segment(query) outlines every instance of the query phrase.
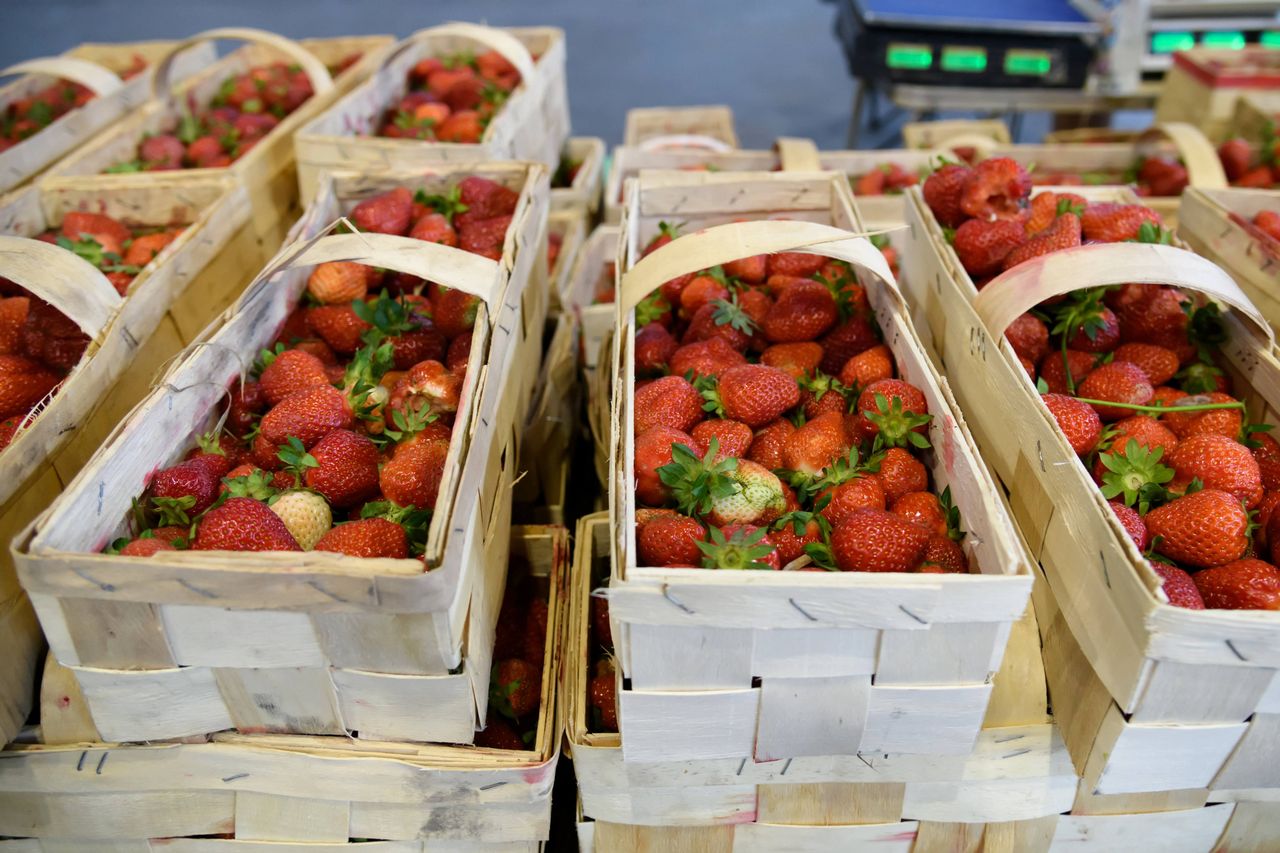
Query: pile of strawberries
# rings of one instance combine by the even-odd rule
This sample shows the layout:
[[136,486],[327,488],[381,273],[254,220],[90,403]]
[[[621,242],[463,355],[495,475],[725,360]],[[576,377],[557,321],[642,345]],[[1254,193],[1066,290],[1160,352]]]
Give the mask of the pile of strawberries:
[[[1268,433],[1270,426],[1248,423],[1245,404],[1233,395],[1233,381],[1222,369],[1218,348],[1227,336],[1216,304],[1200,304],[1177,288],[1137,283],[1090,289],[1048,301],[1014,321],[1005,334],[1067,440],[1092,475],[1122,526],[1162,578],[1171,603],[1187,608],[1280,609],[1280,515],[1271,516],[1280,499],[1280,445]],[[1086,242],[1169,241],[1155,213],[1138,205],[1091,204],[1072,194],[1043,192],[1028,200],[1029,180],[1016,163],[989,160],[970,171],[948,166],[927,180],[922,192],[938,220],[954,228],[954,247],[975,280],[1033,257]]]
[[[634,425],[638,563],[643,566],[917,572],[967,572],[958,513],[945,490],[940,498],[931,490],[929,470],[919,456],[931,446],[925,434],[931,417],[922,390],[897,378],[894,356],[882,342],[865,293],[845,263],[802,253],[782,253],[749,257],[666,282],[636,308]],[[677,231],[667,224],[645,250],[646,254],[673,240]]]
[[[251,380],[233,386],[224,426],[203,436],[182,462],[156,472],[132,519],[136,535],[115,542],[110,548],[124,555],[145,556],[176,548],[243,551],[322,550],[362,557],[404,558],[422,553],[429,520],[439,492],[466,373],[479,299],[411,276],[345,261],[317,264],[309,276],[305,301],[287,318],[272,347],[262,352]],[[402,186],[360,202],[348,216],[360,231],[408,236],[498,258],[519,195],[498,183],[471,175],[443,195],[412,194]]]
[[601,597],[591,596],[590,601],[588,648],[589,668],[588,693],[587,698],[589,715],[586,721],[591,732],[618,732],[616,663],[607,600]]
[[1139,158],[1127,171],[1095,171],[1087,172],[1055,171],[1033,167],[1030,174],[1033,184],[1037,186],[1067,186],[1129,184],[1139,196],[1168,197],[1179,197],[1189,182],[1186,166],[1175,158],[1164,156],[1148,156]]
[[[0,451],[8,447],[22,423],[80,361],[90,339],[63,313],[13,282],[0,279]],[[125,294],[134,278],[166,246],[182,232],[182,227],[133,229],[108,216],[96,213],[68,212],[59,230],[50,230],[37,237],[72,251],[103,271],[121,295]]]
[[1257,152],[1245,139],[1237,137],[1228,140],[1218,147],[1218,155],[1229,182],[1236,187],[1265,189],[1280,186],[1280,140],[1271,133]]
[[850,177],[850,182],[855,196],[874,196],[890,194],[901,194],[907,187],[916,185],[920,179],[920,175],[908,171],[895,163],[885,163],[866,173]]
[[387,111],[377,136],[457,143],[478,143],[491,119],[519,85],[522,79],[516,68],[498,52],[490,50],[479,54],[459,53],[440,58],[427,58],[418,62],[409,72],[408,91]]
[[475,745],[483,747],[510,750],[529,750],[534,742],[541,703],[541,692],[549,616],[546,587],[533,577],[524,558],[513,556],[509,563],[506,587],[497,625],[490,683],[489,709],[484,730],[476,734]]
[[[0,120],[0,153],[39,132],[70,111],[84,105],[95,98],[95,94],[84,85],[60,78],[54,83],[27,97],[17,99],[9,104]],[[130,79],[145,69],[146,64],[142,57],[135,55],[132,64],[120,74],[123,79]]]
[[[311,81],[300,66],[276,62],[253,67],[224,81],[216,95],[204,109],[184,114],[172,131],[145,136],[140,144],[135,158],[112,165],[104,171],[110,173],[174,170],[192,168],[224,168],[241,158],[273,130],[281,120],[304,104],[314,94]],[[360,58],[357,54],[343,60],[338,67],[346,67]]]

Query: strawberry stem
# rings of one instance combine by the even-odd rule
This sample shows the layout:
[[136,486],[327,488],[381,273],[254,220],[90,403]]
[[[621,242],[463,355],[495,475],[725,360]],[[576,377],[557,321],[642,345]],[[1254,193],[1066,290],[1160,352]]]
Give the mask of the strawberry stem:
[[1181,413],[1212,410],[1235,409],[1245,411],[1245,404],[1239,401],[1224,403],[1211,403],[1183,406],[1167,406],[1161,405],[1157,406],[1133,404],[1079,397],[1075,398],[1091,405],[1127,409],[1140,412],[1163,414],[1174,412]]

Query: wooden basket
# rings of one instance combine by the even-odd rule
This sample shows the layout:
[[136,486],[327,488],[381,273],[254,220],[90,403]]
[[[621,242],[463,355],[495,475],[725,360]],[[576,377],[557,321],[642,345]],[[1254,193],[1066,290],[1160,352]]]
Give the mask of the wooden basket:
[[[1015,514],[1045,571],[1066,620],[1086,659],[1119,707],[1113,713],[1079,723],[1102,763],[1097,790],[1101,794],[1209,787],[1240,789],[1279,787],[1280,713],[1280,619],[1273,613],[1253,611],[1192,611],[1167,605],[1161,582],[1119,526],[1088,472],[1067,444],[1007,342],[993,332],[1052,292],[1119,282],[1154,281],[1205,293],[1231,307],[1225,318],[1230,337],[1223,350],[1255,416],[1273,423],[1280,393],[1280,369],[1266,323],[1226,274],[1209,262],[1176,247],[1133,244],[1097,245],[1056,253],[1014,268],[1000,285],[987,285],[980,297],[916,189],[910,193],[912,247],[906,254],[907,280],[920,329],[927,329],[987,460],[1008,489]],[[1127,189],[1083,188],[1092,200],[1137,202]],[[1043,275],[1041,288],[1027,285],[1027,275]],[[1008,298],[1017,286],[1025,287],[1025,298]],[[1007,440],[1016,425],[1018,441]]]
[[[1215,148],[1199,130],[1189,124],[1173,122],[1152,127],[1132,142],[1074,144],[1019,145],[986,149],[981,157],[1009,157],[1029,168],[1034,166],[1037,172],[1085,172],[1102,170],[1122,173],[1133,166],[1140,156],[1155,154],[1179,157],[1186,167],[1190,186],[1204,188],[1225,188],[1227,180]],[[1143,197],[1142,202],[1158,212],[1170,228],[1176,227],[1179,198],[1175,197]]]
[[[16,547],[20,573],[58,660],[73,669],[104,741],[174,739],[229,729],[343,736],[355,730],[368,739],[469,742],[486,709],[497,606],[505,576],[515,454],[539,359],[547,289],[543,280],[548,177],[537,163],[463,166],[439,175],[333,176],[295,230],[296,243],[280,254],[229,312],[225,323],[171,371],[39,523],[26,531]],[[154,470],[175,460],[218,416],[225,393],[260,349],[272,341],[305,287],[309,266],[327,260],[352,260],[404,272],[471,292],[482,299],[448,459],[424,554],[429,572],[420,560],[359,559],[321,552],[256,554],[176,552],[168,559],[133,559],[96,553],[121,533],[132,497],[142,493]],[[481,174],[521,193],[500,262],[448,247],[390,235],[349,234],[313,239],[359,200],[405,184],[443,193],[465,174]]]
[[[367,60],[378,55],[390,38],[377,36],[309,40],[299,43],[265,31],[241,28],[207,30],[184,41],[177,49],[221,39],[241,40],[249,43],[177,86],[170,54],[158,63],[153,80],[156,102],[130,116],[49,170],[46,180],[53,185],[82,185],[90,177],[104,188],[139,179],[139,175],[102,174],[108,167],[133,158],[144,135],[172,129],[189,105],[207,105],[227,77],[262,63],[286,58],[304,68],[314,87],[314,96],[285,118],[249,152],[226,168],[140,173],[158,186],[175,186],[212,177],[228,177],[249,191],[255,232],[263,240],[263,251],[249,266],[261,266],[278,247],[298,214],[293,142],[294,133],[370,70]],[[337,63],[354,51],[363,51],[363,59],[331,80],[325,63]]]
[[[299,130],[296,139],[299,183],[304,204],[314,195],[318,173],[324,169],[354,169],[369,173],[391,170],[409,171],[465,161],[534,160],[555,168],[570,130],[565,72],[565,43],[563,31],[549,27],[496,29],[472,24],[452,23],[419,31],[388,50],[375,74]],[[386,109],[405,93],[409,70],[421,59],[477,47],[498,51],[520,71],[522,82],[490,122],[479,144],[442,143],[374,137]]]
[[1182,196],[1178,232],[1191,248],[1227,271],[1274,328],[1280,325],[1280,244],[1262,234],[1252,224],[1252,218],[1264,209],[1280,212],[1280,190],[1258,190],[1233,188],[1205,190],[1190,188]]
[[[248,226],[249,210],[245,194],[221,182],[203,181],[176,192],[135,182],[107,193],[96,189],[51,191],[32,186],[8,195],[0,204],[0,233],[5,247],[0,275],[13,279],[70,316],[90,338],[89,348],[59,389],[0,456],[0,540],[6,544],[52,502],[124,416],[147,391],[155,375],[236,295],[252,275],[239,256],[254,242]],[[98,270],[64,249],[27,238],[59,225],[68,211],[100,211],[133,225],[162,225],[189,221],[189,227],[137,276],[124,300]],[[18,583],[11,554],[6,546],[0,554],[0,633],[12,641],[11,652],[0,656],[0,740],[8,741],[25,718],[30,701],[40,636]]]
[[[117,76],[130,67],[135,57],[142,57],[150,67],[175,46],[176,42],[137,42],[108,45],[84,44],[61,55],[22,62],[0,72],[5,76],[21,73],[28,75],[0,88],[0,108],[5,108],[15,100],[28,96],[47,86],[53,76],[73,80],[95,91],[97,96],[86,104],[65,114],[39,133],[0,154],[0,194],[22,185],[67,153],[87,142],[108,124],[148,101],[152,95],[148,70],[127,81]],[[174,80],[183,80],[214,59],[213,45],[196,45],[176,59],[173,69]]]
[[551,191],[551,208],[553,212],[570,211],[580,216],[588,228],[594,222],[600,209],[603,168],[606,155],[604,141],[597,137],[570,137],[565,144],[561,159],[581,163],[570,187],[553,187]]
[[620,231],[617,225],[598,225],[584,242],[561,297],[563,304],[580,318],[582,339],[582,361],[585,371],[592,372],[601,361],[607,362],[610,356],[608,351],[602,352],[602,342],[613,329],[616,311],[612,303],[599,303],[597,290],[602,277],[607,273],[608,264],[616,263]]
[[901,131],[905,147],[909,149],[939,149],[970,146],[980,147],[991,144],[1010,145],[1012,141],[1008,128],[1003,121],[996,119],[958,119],[905,123]]
[[644,146],[647,150],[691,147],[722,151],[725,147],[735,149],[739,146],[731,109],[725,105],[708,106],[631,108],[626,113],[623,145],[630,147]]
[[549,297],[549,309],[552,314],[558,314],[563,308],[562,295],[567,287],[579,253],[585,241],[585,220],[578,211],[564,209],[558,210],[553,209],[548,217],[548,235],[556,235],[561,241],[556,263],[548,267]]
[[1253,93],[1245,93],[1237,98],[1229,131],[1223,135],[1230,137],[1239,136],[1254,144],[1260,144],[1269,132],[1274,134],[1280,127],[1280,100],[1273,98],[1264,104],[1265,98]]
[[1212,140],[1219,142],[1233,135],[1231,121],[1239,95],[1249,94],[1261,106],[1273,112],[1280,109],[1280,60],[1274,50],[1255,45],[1239,50],[1219,50],[1199,48],[1175,53],[1171,69],[1165,75],[1156,104],[1155,117],[1156,122],[1186,122],[1197,126]]
[[[631,687],[619,693],[624,758],[629,762],[685,758],[781,759],[880,752],[938,755],[967,755],[974,746],[1010,629],[1026,608],[1032,577],[1012,542],[1013,530],[942,381],[927,360],[881,253],[851,232],[861,231],[845,177],[829,173],[697,175],[649,173],[629,184],[613,373],[611,510],[615,526],[614,577],[608,594],[621,668]],[[633,307],[669,278],[753,254],[794,249],[854,262],[903,379],[921,388],[930,405],[930,443],[941,450],[929,461],[938,489],[948,485],[972,535],[965,542],[982,575],[756,572],[650,568],[636,565],[634,492],[632,486],[634,439]],[[661,220],[675,219],[700,229],[636,261]],[[771,217],[810,221],[738,221]]]
[[[468,842],[467,850],[536,850],[548,834],[552,786],[559,755],[562,719],[555,688],[562,663],[569,555],[568,536],[563,527],[513,527],[510,551],[527,559],[533,575],[548,589],[549,616],[539,719],[533,743],[524,751],[457,746],[421,746],[390,742],[357,742],[309,736],[221,734],[208,743],[125,746],[98,743],[73,679],[53,661],[44,682],[43,728],[57,727],[72,746],[14,746],[0,753],[0,835],[27,838],[23,841],[0,841],[0,851],[107,850],[151,850],[149,839],[176,849],[230,853],[266,847],[273,851],[423,851]],[[398,841],[402,844],[356,844],[351,839]]]

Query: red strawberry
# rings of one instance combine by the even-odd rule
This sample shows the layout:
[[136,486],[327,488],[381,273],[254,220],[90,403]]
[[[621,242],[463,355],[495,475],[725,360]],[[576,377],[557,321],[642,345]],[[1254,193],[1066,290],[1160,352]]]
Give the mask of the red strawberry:
[[202,519],[191,547],[197,550],[270,551],[297,551],[301,550],[281,519],[265,503],[249,498],[234,497],[209,512]]
[[956,230],[953,242],[953,247],[964,269],[973,277],[985,276],[1000,270],[1006,257],[1026,240],[1021,221],[1008,219],[987,220],[983,219],[973,219],[965,222]]
[[1243,417],[1240,409],[1227,409],[1186,412],[1179,412],[1179,408],[1207,404],[1236,402],[1232,396],[1218,392],[1205,394],[1185,395],[1166,403],[1171,410],[1161,416],[1163,424],[1181,440],[1198,435],[1216,434],[1233,439],[1242,431]]
[[899,379],[883,379],[866,386],[859,395],[853,410],[868,420],[871,437],[880,434],[888,445],[900,445],[907,440],[907,434],[912,431],[923,433],[926,429],[928,408],[923,392],[915,386]]
[[461,110],[451,114],[436,127],[436,136],[439,141],[468,144],[479,142],[483,135],[484,129],[479,112],[472,110]]
[[780,557],[767,529],[750,524],[730,524],[710,531],[709,540],[701,548],[703,555],[701,566],[708,568],[718,568],[730,570],[779,570],[781,566]]
[[929,492],[909,492],[895,500],[889,510],[892,513],[922,526],[931,531],[934,536],[948,536],[948,526],[946,514],[937,496]]
[[1159,215],[1154,211],[1142,205],[1113,203],[1093,203],[1087,207],[1081,217],[1081,224],[1084,238],[1091,242],[1121,242],[1137,239],[1142,225],[1148,221],[1157,226],[1161,224]]
[[889,504],[882,481],[878,477],[870,475],[858,475],[823,489],[818,495],[818,503],[825,498],[828,502],[820,511],[820,515],[826,519],[834,529],[843,524],[856,512],[867,509],[885,510]]
[[233,435],[242,436],[252,427],[261,412],[265,407],[265,401],[259,383],[253,380],[247,380],[242,386],[234,385],[230,390],[231,401],[229,405],[226,427]]
[[1205,607],[1213,609],[1243,609],[1280,610],[1280,573],[1275,566],[1260,559],[1248,558],[1196,573],[1193,578],[1196,586],[1202,596]]
[[368,290],[371,269],[361,264],[345,261],[322,263],[314,267],[308,279],[307,287],[310,295],[322,304],[349,304],[354,301],[364,299]]
[[706,541],[707,531],[695,520],[684,515],[672,514],[659,516],[640,526],[637,531],[638,562],[643,566],[659,567],[666,566],[701,566],[702,553],[697,543]]
[[351,406],[342,392],[332,386],[324,385],[301,390],[289,395],[264,415],[260,423],[260,435],[269,446],[278,447],[286,443],[289,437],[297,437],[308,449],[334,429],[348,429],[354,420]]
[[490,710],[483,730],[476,733],[474,742],[475,746],[484,748],[509,751],[527,751],[527,747],[519,731],[513,726],[512,722],[500,716],[495,711]]
[[588,698],[592,707],[598,714],[601,729],[605,731],[616,732],[618,728],[616,690],[617,680],[612,659],[607,658],[597,662],[597,671],[591,678],[588,687]]
[[1249,440],[1258,446],[1252,448],[1252,454],[1259,468],[1261,480],[1264,489],[1269,492],[1280,488],[1280,443],[1267,432],[1258,431],[1250,433]]
[[930,537],[919,567],[917,571],[921,573],[969,573],[968,558],[959,544],[949,537],[934,534]]
[[1274,179],[1272,169],[1264,163],[1248,170],[1233,182],[1234,186],[1246,188],[1266,189],[1271,187]]
[[650,323],[635,333],[634,347],[636,376],[649,376],[663,373],[679,345],[666,328],[658,323]]
[[474,327],[478,310],[481,303],[478,298],[461,290],[441,288],[439,295],[433,300],[433,321],[437,329],[450,339],[464,335],[470,335]]
[[1008,270],[1028,260],[1058,251],[1075,247],[1081,245],[1081,231],[1079,218],[1074,213],[1064,213],[1056,218],[1052,225],[1027,241],[1011,250],[1003,261],[1003,269]]
[[[1265,234],[1280,242],[1280,211],[1270,210],[1261,210],[1253,219],[1253,224]],[[1279,179],[1276,183],[1280,183]]]
[[458,232],[458,246],[463,250],[484,256],[494,260],[501,260],[507,233],[513,218],[510,214],[483,220],[472,220],[461,226]]
[[1139,164],[1138,177],[1140,190],[1145,185],[1151,196],[1179,196],[1188,183],[1188,176],[1186,168],[1176,161],[1161,157],[1147,157]]
[[717,453],[713,461],[718,461],[732,457],[745,457],[754,439],[754,434],[751,428],[745,424],[736,421],[721,419],[709,419],[703,421],[694,427],[691,434],[694,444],[693,448],[700,457],[707,455],[712,439],[717,442]]
[[[1144,405],[1150,403],[1154,394],[1154,389],[1141,368],[1129,362],[1114,361],[1094,369],[1079,385],[1079,396],[1110,402]],[[1116,420],[1134,414],[1133,409],[1099,405],[1095,409],[1103,420]]]
[[350,305],[325,305],[307,309],[306,321],[310,330],[336,352],[345,355],[352,355],[362,344],[362,335],[372,327],[358,316]]
[[907,493],[928,490],[928,474],[923,464],[906,450],[896,447],[887,449],[881,461],[878,476],[890,505]]
[[1245,504],[1246,509],[1254,509],[1262,499],[1263,489],[1259,468],[1248,448],[1230,438],[1215,434],[1204,434],[1182,440],[1167,458],[1167,465],[1175,470],[1175,476],[1169,487],[1174,491],[1182,492],[1193,479],[1199,479],[1205,487],[1226,492]]
[[1131,438],[1141,446],[1149,448],[1161,448],[1164,452],[1164,459],[1168,460],[1171,453],[1178,444],[1178,437],[1162,423],[1149,415],[1135,415],[1116,422],[1110,426],[1110,446],[1117,452],[1121,452]]
[[751,446],[746,457],[770,470],[783,467],[783,452],[788,439],[797,429],[788,419],[780,418],[757,430]]
[[336,526],[322,536],[315,546],[314,550],[340,553],[355,557],[404,559],[409,556],[407,538],[403,527],[384,518],[356,519]]
[[816,372],[823,357],[823,349],[821,345],[813,342],[796,342],[794,343],[775,344],[762,351],[760,358],[761,363],[784,370],[798,380],[805,376]]
[[742,422],[753,428],[759,428],[780,416],[799,403],[799,388],[794,378],[780,369],[758,364],[748,364],[730,368],[720,376],[717,391],[726,418]]
[[144,558],[153,556],[157,553],[163,551],[172,551],[176,550],[172,544],[159,538],[148,537],[134,539],[127,543],[119,552],[121,556],[136,557]]
[[972,170],[968,167],[955,164],[945,164],[925,180],[922,188],[923,198],[941,225],[948,227],[957,227],[967,216],[961,208],[961,195]]
[[930,538],[928,530],[916,524],[884,511],[865,509],[852,514],[832,533],[831,548],[837,565],[844,571],[906,572],[914,570],[921,561]]
[[64,216],[61,229],[63,235],[74,240],[86,238],[95,239],[105,247],[109,245],[120,246],[132,239],[132,234],[126,226],[117,220],[104,214],[78,211],[71,211]]
[[494,181],[476,176],[468,176],[459,183],[459,194],[461,202],[467,206],[467,210],[455,216],[455,226],[460,228],[468,222],[514,214],[519,198],[516,192]]
[[145,170],[151,171],[181,169],[186,147],[177,137],[170,134],[158,134],[143,139],[139,147],[139,159],[143,161]]
[[310,449],[310,453],[318,463],[317,467],[307,469],[304,475],[307,487],[319,493],[334,507],[351,507],[376,497],[379,489],[378,463],[379,455],[377,448],[369,438],[349,430],[333,430]]
[[822,371],[830,375],[838,375],[849,359],[879,344],[880,338],[875,328],[867,318],[859,314],[838,325],[819,342],[823,348],[823,357],[819,366]]
[[441,362],[446,358],[447,341],[429,320],[414,328],[414,329],[389,338],[393,351],[394,369],[407,370],[419,363],[427,361]]
[[268,404],[274,406],[290,394],[313,386],[329,384],[325,366],[316,356],[298,349],[293,349],[274,355],[259,377],[259,385]]
[[819,544],[825,542],[822,526],[818,520],[810,517],[808,513],[801,513],[794,515],[785,515],[776,522],[769,535],[774,546],[780,566],[784,567],[805,555],[805,547],[811,544]]
[[18,356],[6,355],[0,357],[0,418],[23,416],[48,395],[59,382],[59,377],[34,361]]
[[491,688],[496,691],[495,696],[501,696],[504,701],[496,704],[501,712],[509,711],[516,717],[524,716],[535,711],[540,704],[542,675],[541,667],[524,660],[516,658],[501,661],[497,663]]
[[784,467],[810,475],[818,475],[834,460],[843,456],[848,450],[848,442],[845,432],[843,415],[836,412],[827,412],[802,425],[786,441],[783,454]]
[[1011,323],[1005,334],[1014,350],[1019,356],[1038,363],[1049,350],[1049,332],[1045,322],[1033,315],[1028,313],[1021,315]]
[[1166,557],[1186,565],[1204,568],[1222,565],[1240,559],[1247,551],[1249,518],[1236,497],[1218,490],[1206,489],[1174,500],[1149,512],[1144,518],[1152,537],[1160,537],[1155,550]]
[[767,261],[768,275],[783,275],[807,278],[820,271],[826,262],[825,258],[814,254],[797,252],[782,252],[769,255]]
[[878,382],[892,378],[895,371],[895,363],[891,352],[885,345],[877,345],[849,359],[841,371],[839,377],[840,382],[849,388],[858,391]]
[[1083,456],[1091,452],[1097,445],[1102,433],[1102,423],[1098,415],[1089,404],[1068,396],[1056,394],[1046,394],[1041,399],[1054,417],[1071,447],[1078,455]]
[[671,374],[677,376],[686,376],[691,372],[695,377],[702,376],[718,376],[730,368],[746,364],[746,358],[723,338],[714,337],[707,340],[688,344],[680,347],[671,355],[669,365]]
[[0,299],[0,355],[18,355],[22,352],[23,329],[26,323],[31,299],[23,296]]
[[443,414],[457,411],[460,401],[462,380],[437,361],[427,360],[414,365],[397,380],[390,393],[386,407],[386,419],[389,424],[394,424],[394,413],[399,412],[420,412],[424,406],[434,413]]
[[[1067,384],[1067,368],[1061,352],[1050,352],[1041,359],[1039,365],[1039,376],[1045,380],[1051,393],[1067,394],[1069,390]],[[1066,355],[1066,360],[1070,365],[1070,373],[1077,387],[1092,370],[1096,361],[1096,355],[1089,353],[1069,350]]]
[[724,273],[728,276],[739,279],[748,284],[761,284],[767,277],[767,255],[756,255],[723,264]]
[[885,172],[879,169],[875,169],[852,180],[853,184],[853,190],[855,197],[862,196],[876,196],[884,194],[887,181],[887,176]]
[[1152,568],[1163,580],[1163,589],[1169,600],[1169,605],[1195,610],[1201,610],[1206,607],[1195,582],[1189,574],[1181,568],[1156,561],[1150,563]]
[[686,380],[679,376],[668,376],[660,378],[637,390],[633,401],[635,434],[639,435],[654,425],[662,424],[688,433],[704,416],[702,395]]
[[1126,505],[1117,501],[1110,501],[1109,505],[1112,511],[1130,538],[1139,550],[1145,552],[1150,544],[1151,537],[1145,522],[1142,517],[1137,511]]
[[1159,386],[1171,379],[1178,370],[1179,362],[1177,354],[1169,349],[1151,344],[1137,343],[1128,343],[1115,348],[1115,359],[1136,364],[1144,371],[1153,386]]
[[966,179],[960,195],[960,209],[969,216],[984,219],[1016,219],[1021,212],[1021,205],[1030,193],[1032,185],[1031,178],[1021,164],[1007,157],[999,157],[985,160],[976,165]]
[[705,449],[699,450],[696,440],[685,432],[659,423],[636,436],[634,455],[634,475],[636,479],[636,497],[642,503],[658,507],[670,500],[670,489],[661,479],[658,469],[672,462],[672,445],[681,443],[700,455],[705,455]]
[[350,218],[360,231],[398,235],[404,235],[409,228],[413,205],[413,194],[405,187],[398,187],[361,202],[350,212]]
[[0,451],[2,451],[10,445],[16,436],[21,419],[17,417],[10,417],[0,422]]
[[731,294],[721,279],[709,274],[698,274],[689,279],[685,286],[680,290],[679,303],[681,316],[688,318],[694,316],[703,306],[708,305],[718,300],[727,300]]
[[763,332],[767,339],[774,343],[812,341],[827,332],[838,320],[839,314],[834,297],[826,286],[815,281],[802,281],[789,286],[779,295],[773,309],[764,317]]
[[1234,137],[1221,144],[1218,149],[1218,154],[1224,170],[1229,181],[1236,181],[1248,170],[1253,157],[1253,153],[1247,141],[1238,137]]
[[607,599],[593,596],[590,600],[590,623],[596,642],[607,649],[612,649],[613,645],[611,627],[609,616]]
[[428,440],[403,445],[397,449],[391,460],[385,463],[380,471],[379,480],[383,496],[399,506],[412,506],[422,509],[433,509],[437,499],[449,450],[449,442],[440,440]]

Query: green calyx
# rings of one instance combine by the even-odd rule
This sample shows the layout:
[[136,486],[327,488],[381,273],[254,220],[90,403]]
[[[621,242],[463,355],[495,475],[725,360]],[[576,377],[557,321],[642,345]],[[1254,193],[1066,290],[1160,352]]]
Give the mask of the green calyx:
[[469,211],[469,206],[461,201],[461,191],[460,186],[454,186],[445,193],[441,194],[428,194],[423,189],[416,192],[414,198],[415,202],[429,207],[438,213],[444,215],[451,225],[454,221],[454,216]]
[[671,307],[659,289],[650,294],[635,307],[637,327],[642,328],[652,322],[657,322],[664,316],[671,312]]
[[724,417],[723,403],[718,390],[718,384],[716,376],[705,374],[696,377],[692,381],[693,386],[703,397],[703,410],[720,417]]
[[298,438],[290,436],[285,445],[278,450],[277,456],[284,465],[284,471],[293,476],[295,488],[301,488],[306,470],[320,467],[318,461],[308,452],[303,444]]
[[394,337],[410,332],[415,328],[411,318],[412,313],[406,301],[391,297],[385,288],[379,297],[371,303],[358,299],[352,302],[353,312],[363,321],[372,327],[362,335],[362,340],[367,344],[376,346],[387,338]]
[[774,546],[762,541],[766,534],[766,529],[762,527],[749,532],[744,529],[735,530],[728,538],[720,528],[712,527],[709,532],[709,541],[698,541],[697,545],[703,554],[702,564],[704,568],[736,570],[769,570],[773,567],[763,561],[776,551]]
[[1075,379],[1072,373],[1068,352],[1070,339],[1078,332],[1082,331],[1090,341],[1096,340],[1097,336],[1106,326],[1102,299],[1106,292],[1106,288],[1095,288],[1074,294],[1067,299],[1055,313],[1051,333],[1060,335],[1060,347],[1069,394],[1074,394],[1076,389]]
[[246,497],[258,500],[265,501],[275,496],[277,490],[273,485],[273,476],[269,473],[260,469],[256,469],[249,474],[233,478],[223,478],[222,482],[227,488],[226,494],[230,497]]
[[917,414],[909,410],[904,410],[901,398],[895,397],[890,401],[882,393],[875,394],[876,412],[865,412],[864,416],[872,423],[877,426],[879,443],[886,447],[914,447],[925,450],[931,446],[926,436],[914,431],[918,427],[927,425],[933,416]]
[[207,432],[201,435],[197,439],[197,443],[203,453],[207,454],[226,455],[221,444],[221,431],[216,429]]
[[196,502],[196,497],[189,495],[179,497],[156,497],[151,499],[152,507],[156,514],[159,522],[158,526],[188,526],[192,523],[190,513]]
[[746,336],[752,336],[758,329],[757,323],[743,309],[739,303],[737,294],[733,292],[728,300],[721,299],[713,300],[711,304],[715,309],[712,316],[716,325],[727,325]]
[[954,541],[960,541],[965,537],[965,532],[961,526],[961,516],[959,508],[954,505],[949,486],[946,486],[939,497],[939,502],[945,518],[947,527],[947,536]]
[[1173,237],[1173,232],[1151,221],[1144,221],[1140,227],[1137,238],[1135,242],[1148,244],[1171,245]]
[[737,494],[739,487],[728,475],[737,469],[737,459],[730,457],[717,462],[715,458],[719,450],[718,440],[712,437],[705,457],[699,458],[691,448],[682,443],[672,445],[672,462],[658,468],[657,472],[661,481],[671,490],[672,496],[681,512],[691,516],[700,517],[710,513],[716,500],[724,500]]
[[1102,453],[1099,458],[1106,470],[1103,476],[1102,494],[1109,500],[1119,497],[1126,506],[1135,507],[1144,516],[1152,506],[1168,500],[1168,492],[1163,486],[1172,480],[1175,472],[1170,468],[1159,463],[1163,455],[1163,448],[1146,448],[1131,437],[1122,452]]
[[123,264],[121,256],[113,252],[107,252],[99,242],[86,234],[82,234],[80,239],[74,240],[64,236],[59,236],[56,241],[58,246],[75,254],[105,272],[118,272],[135,275],[141,272],[141,266]]
[[1084,212],[1084,207],[1078,203],[1066,198],[1059,199],[1056,207],[1055,216],[1060,216],[1069,213],[1075,214],[1077,216],[1082,216]]
[[419,508],[415,506],[402,506],[390,501],[384,500],[366,503],[362,509],[360,517],[364,519],[373,518],[382,518],[400,525],[405,531],[409,546],[410,553],[418,557],[424,553],[433,512],[430,508]]
[[417,410],[395,409],[392,413],[392,419],[393,429],[387,429],[381,434],[397,443],[422,432],[430,424],[438,420],[438,415],[432,412],[430,404],[424,402]]
[[837,379],[818,370],[811,374],[801,378],[798,383],[801,389],[808,391],[812,394],[815,401],[819,401],[829,392],[836,393],[847,399],[849,395],[850,390]]

